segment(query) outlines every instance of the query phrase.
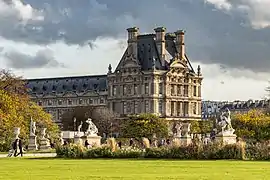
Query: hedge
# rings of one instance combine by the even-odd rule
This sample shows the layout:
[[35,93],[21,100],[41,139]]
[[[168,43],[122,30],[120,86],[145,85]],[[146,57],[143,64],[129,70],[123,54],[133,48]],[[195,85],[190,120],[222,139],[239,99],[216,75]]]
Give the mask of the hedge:
[[243,146],[240,144],[227,145],[223,146],[217,144],[205,145],[192,145],[184,147],[171,147],[149,148],[143,149],[132,147],[118,149],[114,151],[108,146],[94,147],[90,149],[87,149],[82,146],[72,144],[74,145],[62,146],[58,146],[56,149],[57,157],[64,158],[78,158],[82,159],[101,158],[139,158],[168,159],[209,160],[229,159],[246,160],[270,160],[270,147],[266,145],[262,144],[252,145],[247,145]]

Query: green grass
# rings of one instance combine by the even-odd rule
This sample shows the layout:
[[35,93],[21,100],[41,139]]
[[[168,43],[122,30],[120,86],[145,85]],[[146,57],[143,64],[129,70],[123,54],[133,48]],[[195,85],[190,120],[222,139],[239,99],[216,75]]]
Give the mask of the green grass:
[[0,179],[9,180],[19,179],[22,180],[30,179],[37,180],[53,180],[62,179],[69,180],[74,179],[78,180],[111,179],[134,179],[145,180],[164,179],[169,180],[174,179],[197,180],[247,180],[256,180],[269,179],[270,175],[270,162],[240,161],[180,161],[158,160],[104,160],[100,159],[94,160],[76,160],[54,159],[55,158],[47,159],[19,158],[0,158]]

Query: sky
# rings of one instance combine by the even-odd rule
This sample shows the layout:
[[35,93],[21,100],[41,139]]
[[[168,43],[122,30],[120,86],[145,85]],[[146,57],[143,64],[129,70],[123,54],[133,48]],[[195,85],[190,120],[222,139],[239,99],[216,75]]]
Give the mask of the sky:
[[168,32],[174,32],[179,29],[184,29],[186,33],[186,50],[194,69],[200,64],[204,78],[202,92],[203,100],[238,100],[261,99],[266,96],[265,88],[268,86],[270,62],[270,19],[270,0],[146,0],[119,0],[115,1],[109,0],[44,0],[40,1],[34,0],[0,0],[0,68],[8,69],[25,78],[33,78],[86,75],[106,74],[109,63],[115,69],[125,49],[127,40],[127,28],[136,26],[140,29],[140,33],[153,33],[155,27],[165,26]]

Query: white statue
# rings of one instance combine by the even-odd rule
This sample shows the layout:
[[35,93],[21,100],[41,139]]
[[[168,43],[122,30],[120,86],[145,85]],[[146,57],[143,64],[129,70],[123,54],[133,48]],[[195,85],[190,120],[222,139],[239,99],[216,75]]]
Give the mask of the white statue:
[[78,127],[78,135],[80,133],[82,128],[83,122],[81,121],[80,125]]
[[98,131],[98,130],[94,123],[93,123],[91,118],[88,118],[86,121],[87,125],[88,123],[88,128],[85,134],[88,135],[97,135]]
[[36,131],[36,122],[34,122],[32,118],[31,116],[30,129],[30,136],[37,136],[35,135]]
[[46,139],[45,136],[46,136],[46,132],[47,128],[42,128],[41,131],[41,139]]
[[182,135],[182,127],[183,127],[182,123],[177,123],[175,127],[176,131],[175,136],[177,137],[181,137]]
[[217,132],[218,134],[222,133],[220,134],[233,134],[235,130],[232,127],[230,115],[231,114],[229,109],[227,107],[224,112],[221,113],[220,118],[216,120]]

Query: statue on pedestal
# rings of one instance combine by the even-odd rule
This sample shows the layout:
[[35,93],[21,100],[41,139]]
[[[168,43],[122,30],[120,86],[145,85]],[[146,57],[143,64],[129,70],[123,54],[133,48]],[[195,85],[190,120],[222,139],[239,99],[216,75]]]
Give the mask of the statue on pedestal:
[[179,123],[177,123],[175,127],[175,137],[181,137],[182,135],[182,128],[183,126],[181,122]]
[[36,122],[34,122],[32,118],[31,116],[30,127],[30,136],[37,136],[35,135],[36,131]]
[[94,123],[93,123],[91,118],[88,118],[86,121],[87,125],[88,123],[88,128],[85,134],[87,136],[92,135],[97,136],[98,130],[98,129]]
[[221,113],[220,118],[216,120],[216,130],[217,134],[222,134],[231,135],[233,134],[235,130],[233,128],[231,122],[230,111],[227,107],[224,112]]

